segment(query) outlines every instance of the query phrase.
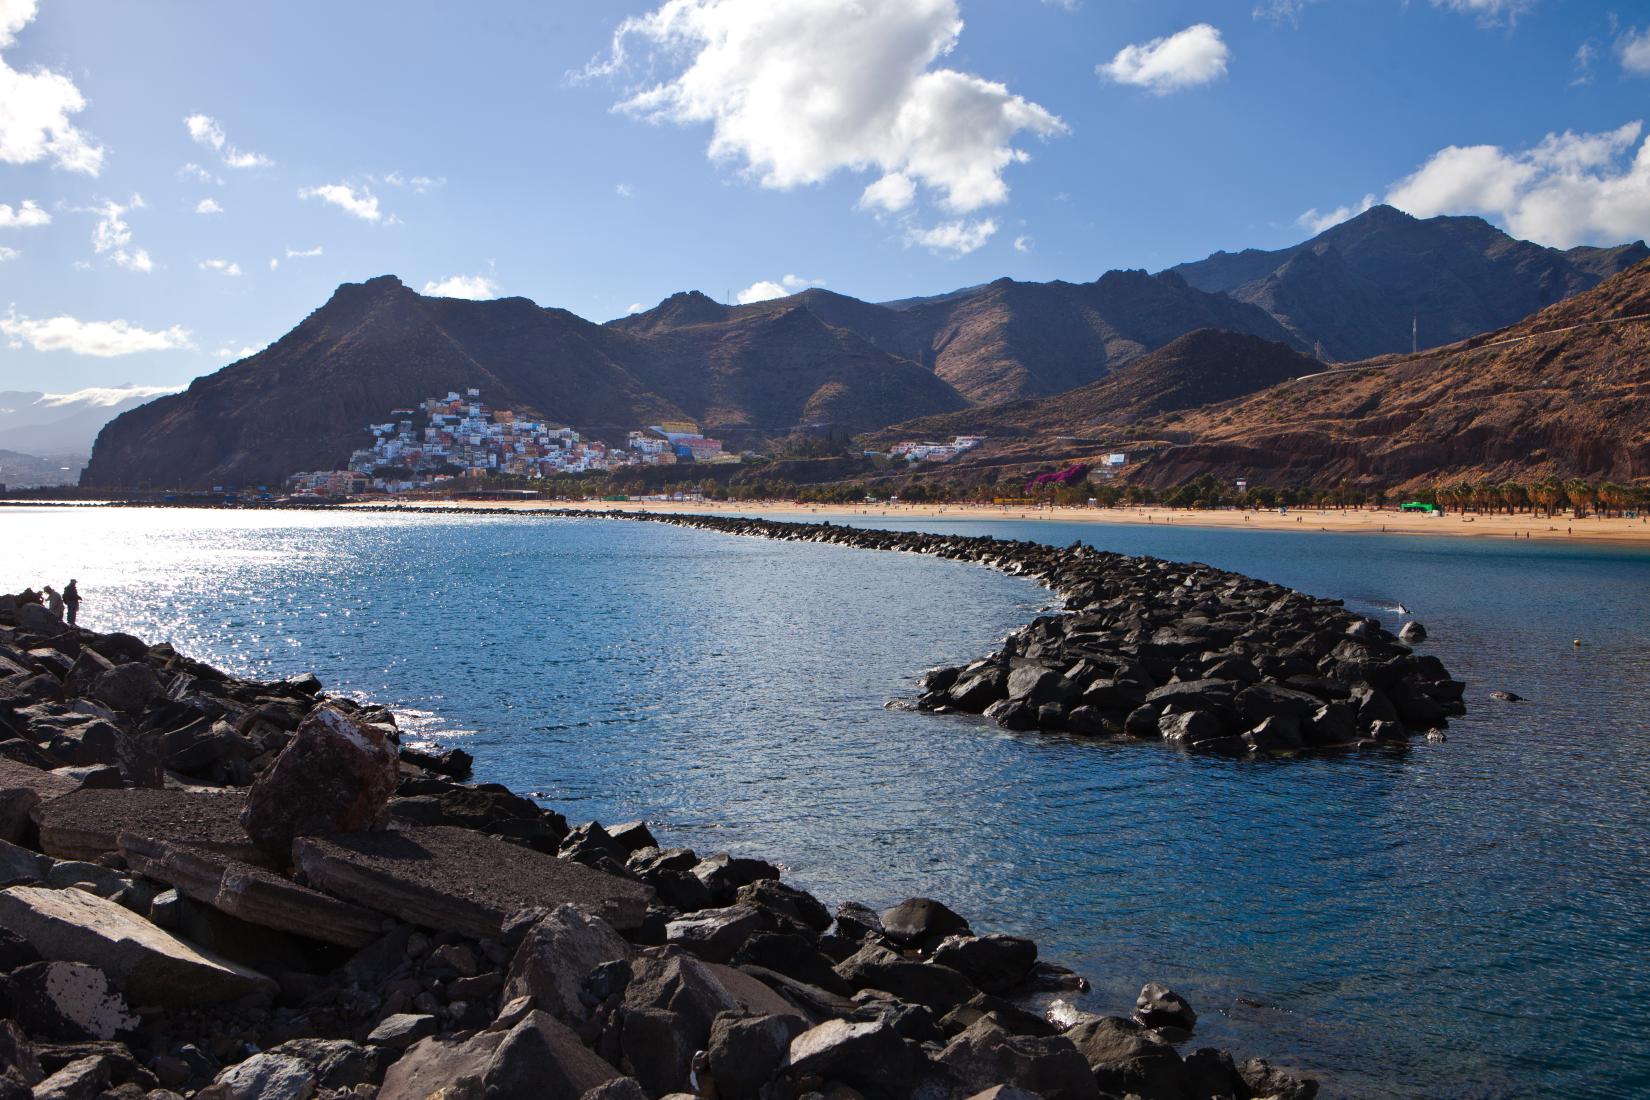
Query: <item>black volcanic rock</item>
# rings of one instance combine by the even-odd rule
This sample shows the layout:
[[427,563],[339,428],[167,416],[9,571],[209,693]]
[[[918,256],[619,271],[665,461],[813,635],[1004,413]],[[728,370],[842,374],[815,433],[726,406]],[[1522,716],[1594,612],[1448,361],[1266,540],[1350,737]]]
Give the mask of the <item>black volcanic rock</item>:
[[1443,345],[1510,324],[1583,290],[1650,257],[1650,250],[1642,241],[1614,248],[1579,248],[1563,251],[1512,238],[1480,218],[1443,216],[1422,220],[1382,204],[1295,246],[1277,251],[1218,252],[1206,259],[1169,268],[1195,287],[1256,305],[1273,315],[1310,350],[1326,360],[1347,361],[1411,350],[1412,321],[1420,348]]

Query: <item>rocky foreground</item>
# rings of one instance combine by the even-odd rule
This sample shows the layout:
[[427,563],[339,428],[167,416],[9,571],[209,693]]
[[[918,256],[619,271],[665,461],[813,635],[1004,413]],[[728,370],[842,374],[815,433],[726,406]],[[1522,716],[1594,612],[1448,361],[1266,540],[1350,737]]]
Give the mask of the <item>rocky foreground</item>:
[[468,784],[469,757],[402,747],[391,712],[324,694],[312,675],[267,684],[236,678],[160,643],[68,627],[38,605],[0,596],[0,1059],[0,1100],[164,1100],[191,1096],[216,1100],[606,1098],[960,1098],[1311,1098],[1318,1086],[1262,1062],[1189,1046],[1197,1015],[1171,990],[1147,984],[1130,1016],[1095,1016],[1058,997],[1087,983],[1040,958],[1032,940],[981,932],[937,900],[914,898],[879,912],[849,901],[832,911],[760,860],[661,847],[643,824],[577,826],[496,784]]

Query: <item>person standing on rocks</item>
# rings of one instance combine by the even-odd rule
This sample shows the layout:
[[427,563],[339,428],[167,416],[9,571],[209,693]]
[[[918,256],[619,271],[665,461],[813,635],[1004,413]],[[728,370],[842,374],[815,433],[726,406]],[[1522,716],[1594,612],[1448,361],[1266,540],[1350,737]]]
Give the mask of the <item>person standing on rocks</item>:
[[63,619],[65,612],[65,602],[62,596],[49,585],[45,585],[42,589],[48,611],[56,618]]
[[71,579],[62,592],[61,597],[66,613],[67,624],[71,626],[76,625],[81,599],[78,589],[76,579]]

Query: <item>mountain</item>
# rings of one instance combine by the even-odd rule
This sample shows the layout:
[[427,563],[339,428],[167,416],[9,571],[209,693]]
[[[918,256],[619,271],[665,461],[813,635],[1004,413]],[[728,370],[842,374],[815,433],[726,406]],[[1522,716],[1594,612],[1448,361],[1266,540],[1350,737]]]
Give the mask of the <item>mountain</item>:
[[165,387],[127,386],[108,388],[93,388],[59,394],[30,391],[0,391],[0,448],[30,455],[87,455],[102,425],[122,413],[175,390]]
[[[1296,338],[1258,307],[1195,289],[1174,274],[1152,276],[1140,271],[1112,271],[1089,283],[1027,283],[1004,279],[952,294],[879,305],[820,289],[738,308],[719,305],[701,295],[675,295],[651,311],[611,322],[610,327],[652,339],[681,338],[676,363],[691,361],[726,342],[749,347],[751,331],[792,318],[793,332],[812,331],[797,315],[808,315],[827,326],[849,332],[870,347],[918,365],[954,391],[952,405],[1003,401],[1058,393],[1086,383],[1192,330],[1215,326],[1298,345]],[[905,417],[883,415],[882,425]]]
[[711,428],[787,431],[799,423],[832,420],[862,431],[894,419],[960,407],[967,402],[931,373],[821,321],[803,308],[722,307],[700,295],[678,295],[649,314],[607,327],[519,298],[478,301],[420,296],[390,275],[340,287],[328,302],[268,348],[113,421],[102,432],[81,483],[88,486],[270,484],[298,470],[335,468],[371,440],[364,427],[397,408],[452,389],[479,388],[490,403],[527,409],[592,434],[614,434],[662,419],[697,419]]
[[1385,356],[1273,387],[1230,403],[1170,416],[1151,432],[1136,434],[1148,458],[1135,476],[1153,484],[1173,484],[1203,473],[1249,478],[1254,484],[1431,483],[1439,480],[1529,478],[1549,475],[1625,482],[1650,478],[1650,262],[1644,262],[1514,325],[1420,355]]
[[994,405],[897,424],[875,435],[878,441],[905,439],[942,439],[957,435],[985,435],[994,442],[1023,437],[1037,439],[1115,434],[1148,417],[1219,403],[1263,390],[1280,382],[1323,371],[1323,364],[1282,344],[1251,335],[1204,328],[1182,336],[1120,368],[1101,379],[1056,396]]
[[1512,238],[1480,218],[1440,216],[1422,220],[1382,204],[1292,247],[1277,251],[1218,252],[1206,259],[1169,268],[1196,288],[1258,306],[1278,320],[1308,350],[1328,361],[1350,361],[1411,350],[1412,326],[1420,348],[1440,346],[1513,323],[1650,257],[1644,241],[1613,248],[1579,248],[1562,251]]

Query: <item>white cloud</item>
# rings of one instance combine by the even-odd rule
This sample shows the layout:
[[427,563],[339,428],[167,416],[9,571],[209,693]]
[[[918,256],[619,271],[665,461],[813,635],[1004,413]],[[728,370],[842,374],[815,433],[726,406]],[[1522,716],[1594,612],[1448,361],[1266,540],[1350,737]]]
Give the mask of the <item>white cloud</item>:
[[19,258],[22,254],[19,250],[5,246],[0,246],[0,262],[6,262]]
[[[39,67],[30,72],[15,71],[4,57],[0,55],[0,162],[22,165],[50,159],[55,167],[97,177],[106,151],[69,119],[86,107],[86,100],[69,76]],[[37,0],[0,0],[0,51],[13,44],[16,34],[32,21],[37,11]]]
[[480,300],[498,298],[498,285],[490,276],[478,275],[454,275],[442,280],[426,282],[422,293],[431,296]]
[[298,195],[301,199],[318,198],[345,211],[352,216],[375,223],[384,219],[378,200],[366,187],[357,188],[341,183],[299,189]]
[[5,334],[15,349],[26,343],[38,352],[67,350],[77,354],[100,357],[112,357],[143,352],[194,348],[189,332],[178,325],[159,331],[142,329],[123,320],[103,321],[82,321],[67,315],[38,319],[18,316],[14,312],[0,319],[0,334]]
[[1650,28],[1640,31],[1636,28],[1628,28],[1618,39],[1616,45],[1617,56],[1624,71],[1630,74],[1640,76],[1650,76]]
[[267,167],[273,164],[272,160],[263,154],[242,150],[228,141],[220,124],[209,116],[197,113],[189,116],[183,121],[192,140],[219,153],[224,163],[231,168]]
[[268,262],[269,270],[273,271],[277,270],[280,264],[279,258],[271,257]]
[[1169,36],[1158,38],[1143,44],[1131,44],[1120,50],[1111,61],[1095,67],[1098,75],[1115,83],[1145,88],[1158,95],[1210,83],[1226,75],[1230,52],[1218,29],[1207,23],[1198,23]]
[[956,258],[966,255],[983,246],[997,230],[998,226],[994,218],[970,222],[958,220],[945,222],[929,227],[912,226],[907,229],[905,239],[906,246],[919,245],[941,254]]
[[182,387],[126,385],[118,387],[91,387],[67,393],[42,393],[36,404],[43,406],[54,407],[74,405],[108,407],[132,398],[146,398],[178,392]]
[[1298,24],[1300,16],[1308,6],[1318,0],[1259,0],[1252,11],[1252,19],[1268,19],[1278,22],[1286,22]]
[[410,189],[416,193],[423,194],[441,187],[447,182],[445,177],[413,176],[408,178],[398,171],[393,171],[384,176],[384,182],[391,186]]
[[[1067,130],[1060,118],[996,82],[933,64],[954,49],[963,26],[955,0],[926,0],[844,4],[837,0],[667,0],[654,10],[619,24],[608,60],[585,74],[612,74],[626,66],[628,44],[639,40],[651,49],[653,65],[674,75],[623,100],[616,108],[648,120],[711,125],[710,156],[739,166],[766,188],[785,189],[820,183],[841,171],[899,175],[930,190],[947,209],[962,213],[1007,201],[1006,168],[1030,158],[1012,143],[1022,132],[1049,138]],[[887,196],[904,190],[902,183],[878,183],[870,193]]]
[[735,299],[738,304],[743,305],[785,297],[791,293],[779,283],[769,280],[760,280],[740,291],[736,294]]
[[237,352],[231,345],[227,344],[218,348],[215,353],[218,358],[232,358],[236,360],[243,359],[255,354],[259,350],[244,344]]
[[198,214],[205,215],[222,213],[224,208],[215,200],[211,198],[204,198],[196,205],[195,212]]
[[1512,23],[1533,6],[1534,0],[1431,0],[1434,7],[1461,13],[1474,15],[1487,24]]
[[634,302],[627,308],[626,315],[631,315],[644,312],[645,308],[641,302]]
[[635,189],[628,183],[621,182],[615,185],[615,192],[617,196],[628,199],[635,196]]
[[898,171],[885,175],[868,185],[863,191],[858,203],[861,208],[891,213],[910,208],[916,197],[916,183],[908,176]]
[[1559,247],[1588,243],[1613,243],[1650,236],[1650,138],[1640,144],[1643,123],[1635,121],[1610,132],[1550,134],[1533,148],[1514,153],[1495,146],[1448,147],[1435,154],[1415,172],[1391,187],[1386,201],[1419,217],[1445,213],[1475,213],[1501,220],[1515,236]]
[[736,302],[742,305],[785,297],[804,289],[824,285],[823,280],[809,279],[792,274],[785,274],[779,281],[760,280],[739,292],[735,297]]
[[285,249],[285,255],[287,259],[302,258],[312,258],[321,256],[323,253],[323,246],[318,245],[308,249],[300,250],[296,250],[289,247]]
[[1013,242],[1013,247],[1015,251],[1022,253],[1030,253],[1035,247],[1035,239],[1027,235],[1020,235],[1015,238]]
[[109,199],[101,206],[87,211],[98,215],[92,238],[94,253],[107,255],[116,265],[130,271],[147,273],[153,270],[153,262],[145,249],[131,247],[132,233],[124,215],[132,210],[144,208],[142,196],[135,194],[123,205]]
[[51,221],[51,215],[33,200],[25,199],[15,208],[7,204],[0,204],[0,228],[28,228],[48,225]]
[[195,163],[189,162],[181,166],[178,171],[179,178],[205,184],[220,185],[224,180]]
[[242,273],[239,264],[221,259],[209,259],[200,262],[198,266],[204,271],[215,271],[230,277],[239,277]]
[[1314,236],[1372,208],[1376,201],[1375,195],[1371,193],[1365,195],[1360,203],[1343,205],[1332,210],[1320,212],[1317,208],[1308,209],[1296,219],[1297,224],[1309,231]]

